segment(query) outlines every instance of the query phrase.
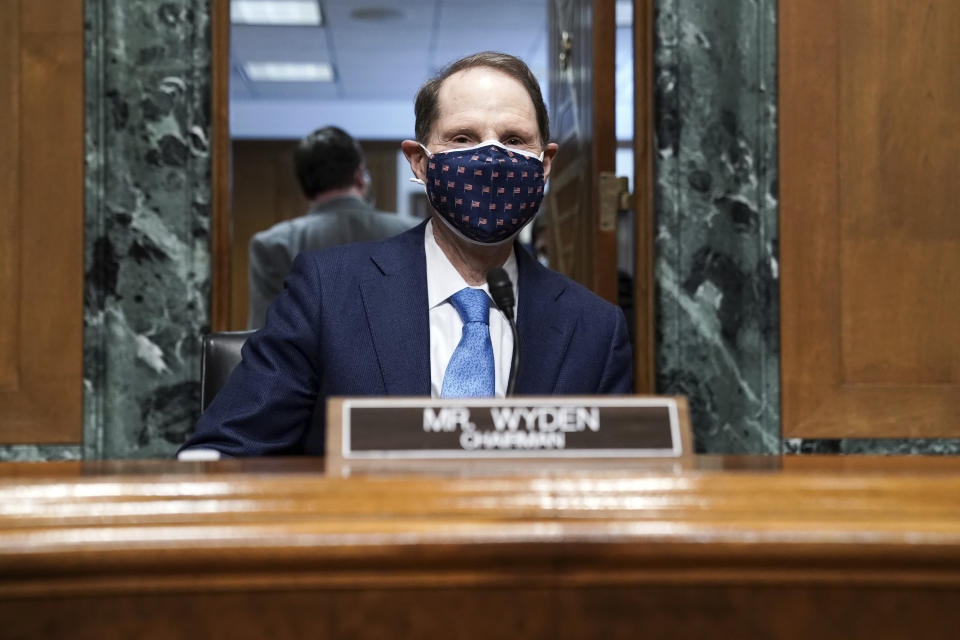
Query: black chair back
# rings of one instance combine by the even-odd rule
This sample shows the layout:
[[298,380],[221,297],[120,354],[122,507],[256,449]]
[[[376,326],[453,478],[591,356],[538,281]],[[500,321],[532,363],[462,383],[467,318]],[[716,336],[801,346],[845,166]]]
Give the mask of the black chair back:
[[201,372],[201,412],[203,412],[226,382],[234,368],[241,360],[241,349],[247,338],[253,334],[255,330],[248,331],[214,332],[204,335],[202,339]]

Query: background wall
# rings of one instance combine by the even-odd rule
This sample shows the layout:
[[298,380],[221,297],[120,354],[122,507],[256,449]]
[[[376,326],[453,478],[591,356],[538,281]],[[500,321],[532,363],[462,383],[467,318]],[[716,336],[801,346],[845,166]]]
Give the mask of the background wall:
[[[744,0],[716,3],[657,0],[655,39],[657,361],[658,391],[688,395],[698,450],[713,453],[960,453],[955,417],[958,400],[955,276],[958,270],[954,217],[949,216],[956,182],[942,179],[941,172],[957,164],[955,52],[946,43],[959,25],[955,4],[945,0],[919,4],[907,0],[838,2],[827,12],[815,4]],[[780,318],[780,270],[791,277]],[[779,222],[789,229],[781,262]],[[786,401],[807,411],[781,411],[781,393]],[[801,414],[811,418],[802,426],[787,421]],[[780,213],[780,184],[790,185]],[[778,83],[778,57],[789,74]],[[789,358],[781,358],[780,343],[791,345]],[[781,369],[795,384],[781,386]],[[867,403],[841,401],[872,396]]]
[[[7,441],[0,444],[0,459],[147,457],[171,455],[195,421],[198,403],[199,335],[208,329],[210,172],[210,0],[85,0],[83,21],[85,36],[83,374],[82,443]],[[709,452],[959,452],[957,439],[781,439],[777,145],[777,1],[737,0],[705,4],[690,0],[655,0],[657,286],[658,389],[689,395],[699,450]],[[51,178],[46,194],[62,195]]]

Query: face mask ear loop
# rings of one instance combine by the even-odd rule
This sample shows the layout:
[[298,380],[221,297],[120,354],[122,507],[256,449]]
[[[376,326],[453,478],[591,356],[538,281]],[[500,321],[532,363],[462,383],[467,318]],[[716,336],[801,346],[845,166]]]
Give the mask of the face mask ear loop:
[[[409,181],[418,184],[422,185],[426,188],[425,182],[419,178],[414,176],[409,179]],[[427,155],[428,160],[433,154],[421,143],[418,143]]]

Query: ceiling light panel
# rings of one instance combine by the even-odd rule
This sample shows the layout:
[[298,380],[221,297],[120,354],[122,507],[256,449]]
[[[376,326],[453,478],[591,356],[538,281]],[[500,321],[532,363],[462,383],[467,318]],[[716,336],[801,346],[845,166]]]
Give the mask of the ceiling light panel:
[[243,66],[247,76],[251,81],[260,82],[332,82],[334,78],[333,67],[328,63],[265,62],[246,62]]
[[231,0],[231,23],[236,24],[296,26],[322,26],[323,21],[319,3],[315,0]]

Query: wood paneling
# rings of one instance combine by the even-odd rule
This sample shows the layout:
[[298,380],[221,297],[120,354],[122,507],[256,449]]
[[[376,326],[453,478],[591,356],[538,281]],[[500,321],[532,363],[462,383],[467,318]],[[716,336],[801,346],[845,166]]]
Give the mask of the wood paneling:
[[[82,25],[82,0],[19,0],[21,18],[20,22],[22,31],[36,35],[45,34],[51,35],[56,34],[75,36]],[[18,0],[8,0],[7,4],[16,4]],[[79,15],[81,23],[76,22]]]
[[654,24],[653,0],[633,0],[634,110],[634,181],[633,206],[635,214],[634,309],[635,318],[634,347],[634,387],[637,394],[651,394],[655,392],[655,314],[654,259],[655,214],[653,198],[654,190],[654,112],[653,89],[655,83],[653,58]]
[[5,88],[0,115],[12,146],[12,154],[4,142],[2,181],[12,189],[2,195],[3,225],[0,235],[3,252],[0,286],[4,297],[0,347],[0,443],[76,443],[82,438],[83,140],[83,69],[82,2],[44,0],[35,2],[4,2],[0,16]]
[[20,80],[19,1],[5,0],[0,6],[0,104],[0,207],[0,302],[0,363],[0,393],[17,390],[19,382],[18,359],[19,308],[15,301],[19,300],[19,231],[20,95]]
[[698,458],[698,471],[662,473],[629,461],[597,472],[576,468],[531,476],[518,469],[501,475],[355,474],[348,478],[325,475],[322,459],[233,460],[209,464],[172,462],[0,464],[0,616],[6,638],[330,637],[583,638],[953,638],[960,614],[960,458],[802,458],[781,471],[777,457],[755,459]]
[[249,300],[248,277],[248,246],[253,235],[281,221],[303,214],[307,205],[294,176],[292,156],[296,141],[235,140],[231,143],[233,175],[231,205],[232,239],[230,248],[231,306],[229,329],[234,330],[246,329]]
[[365,162],[372,179],[372,187],[374,200],[376,208],[384,211],[397,212],[397,168],[398,164],[397,159],[400,148],[400,141],[365,141],[361,143],[364,153]]
[[801,640],[872,640],[896,638],[943,640],[954,636],[958,619],[954,589],[853,588],[840,585],[788,586],[748,585],[676,585],[575,588],[538,588],[507,586],[319,589],[305,586],[272,592],[265,588],[238,593],[220,591],[179,594],[159,593],[0,602],[7,635],[20,640],[58,638],[77,640],[160,640],[200,638],[260,639],[335,638],[364,639],[424,638],[562,640],[635,640],[639,637],[673,640],[707,638]]
[[784,2],[780,3],[780,148],[783,434],[787,437],[960,437],[960,289],[960,181],[955,178],[960,161],[960,74],[957,70],[960,35],[960,4],[949,0],[923,2],[854,0],[840,3],[817,4]]

